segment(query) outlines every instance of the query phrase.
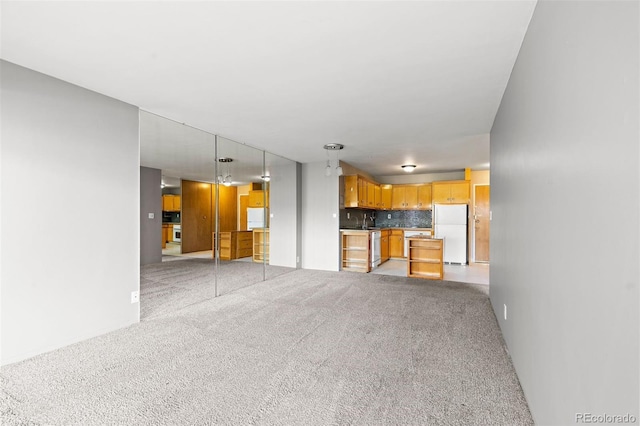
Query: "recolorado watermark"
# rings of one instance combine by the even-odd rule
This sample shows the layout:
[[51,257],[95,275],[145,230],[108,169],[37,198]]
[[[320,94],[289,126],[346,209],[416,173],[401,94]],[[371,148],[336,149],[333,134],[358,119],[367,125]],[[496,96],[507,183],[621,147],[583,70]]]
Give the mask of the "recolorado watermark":
[[636,423],[637,417],[628,413],[623,415],[619,414],[603,414],[581,413],[576,413],[575,420],[576,423],[593,424],[619,424]]

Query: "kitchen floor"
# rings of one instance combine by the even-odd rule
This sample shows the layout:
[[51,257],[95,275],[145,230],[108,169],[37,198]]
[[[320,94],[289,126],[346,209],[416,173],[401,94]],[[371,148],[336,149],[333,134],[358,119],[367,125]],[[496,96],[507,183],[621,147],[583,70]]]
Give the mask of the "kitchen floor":
[[[489,264],[481,263],[471,263],[468,265],[444,265],[444,280],[467,283],[489,285],[490,272],[490,268]],[[385,262],[371,272],[373,274],[400,276],[407,276],[407,265],[406,260],[398,260],[392,259]]]

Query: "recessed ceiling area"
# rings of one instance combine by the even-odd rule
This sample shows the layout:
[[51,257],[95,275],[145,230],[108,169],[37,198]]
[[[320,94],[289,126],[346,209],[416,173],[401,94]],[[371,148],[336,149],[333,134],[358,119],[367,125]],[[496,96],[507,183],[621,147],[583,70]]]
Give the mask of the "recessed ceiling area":
[[[486,167],[489,161],[489,132],[535,6],[535,1],[311,2],[2,2],[1,55],[4,59],[132,104],[152,113],[304,163],[326,160],[325,143],[345,144],[339,158],[376,176],[402,175],[401,164],[417,164],[415,174]],[[205,142],[197,139],[184,144],[195,147]],[[162,158],[148,166],[161,168]]]

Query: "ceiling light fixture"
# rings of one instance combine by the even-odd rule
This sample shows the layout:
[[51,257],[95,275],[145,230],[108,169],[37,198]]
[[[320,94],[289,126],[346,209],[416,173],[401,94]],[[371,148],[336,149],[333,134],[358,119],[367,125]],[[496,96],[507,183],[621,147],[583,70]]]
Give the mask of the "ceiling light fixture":
[[408,173],[413,172],[413,171],[416,167],[416,165],[405,165],[401,166],[404,171]]
[[269,175],[265,175],[261,176],[262,180],[266,182],[269,182],[271,178],[270,177]]
[[232,182],[232,178],[230,174],[230,163],[233,162],[233,158],[222,157],[217,160],[221,163],[226,163],[227,167],[227,173],[223,176],[222,174],[218,176],[218,182],[223,184],[223,185],[228,187],[231,186]]
[[331,176],[332,171],[331,162],[329,155],[329,151],[336,151],[336,168],[335,168],[337,176],[341,176],[343,173],[342,167],[340,166],[339,159],[339,151],[343,149],[345,145],[335,143],[326,144],[323,148],[327,151],[327,165],[325,169],[325,176]]

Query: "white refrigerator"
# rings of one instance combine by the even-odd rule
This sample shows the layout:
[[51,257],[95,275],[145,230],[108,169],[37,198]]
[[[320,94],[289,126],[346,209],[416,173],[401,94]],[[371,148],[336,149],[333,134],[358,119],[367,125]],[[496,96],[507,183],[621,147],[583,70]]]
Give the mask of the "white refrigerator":
[[433,218],[435,233],[435,238],[442,238],[444,247],[443,260],[446,263],[467,264],[467,231],[468,209],[467,204],[454,204],[450,205],[436,204],[434,207],[434,214]]
[[247,229],[251,230],[255,228],[265,228],[265,218],[269,211],[265,208],[247,208]]

